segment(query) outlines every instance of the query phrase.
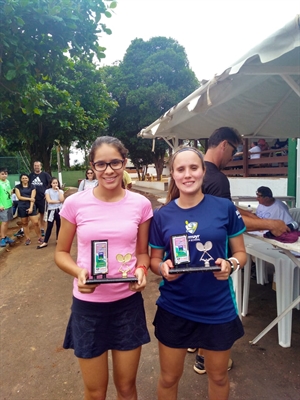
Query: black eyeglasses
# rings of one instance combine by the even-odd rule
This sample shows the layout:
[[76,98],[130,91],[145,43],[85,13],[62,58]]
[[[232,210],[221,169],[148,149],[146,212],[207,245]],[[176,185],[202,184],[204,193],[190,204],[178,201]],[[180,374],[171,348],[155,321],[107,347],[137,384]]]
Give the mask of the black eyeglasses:
[[87,172],[87,175],[93,174],[92,175],[95,173],[91,172]]
[[231,142],[227,141],[228,144],[233,148],[232,155],[233,157],[237,152],[238,150],[237,149]]
[[112,161],[108,163],[102,161],[98,161],[92,164],[96,171],[100,172],[104,172],[107,168],[109,165],[112,170],[118,170],[122,168],[124,161],[125,160],[119,160],[117,159]]

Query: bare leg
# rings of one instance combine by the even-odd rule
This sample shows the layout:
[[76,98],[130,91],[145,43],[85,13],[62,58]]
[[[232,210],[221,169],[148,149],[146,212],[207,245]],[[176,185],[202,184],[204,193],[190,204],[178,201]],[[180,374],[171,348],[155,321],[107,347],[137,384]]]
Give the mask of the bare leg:
[[107,352],[101,355],[101,356],[89,359],[85,359],[79,358],[79,363],[81,370],[84,383],[85,391],[84,400],[105,400],[108,382],[108,356]]
[[204,355],[205,359],[205,367],[208,377],[208,382],[209,400],[227,400],[229,397],[229,390],[228,365],[229,358],[230,354],[230,350],[224,351],[217,351],[203,350]]
[[158,396],[158,400],[176,400],[177,398],[178,388],[179,382],[183,372],[184,365],[184,361],[186,354],[186,349],[176,349],[168,347],[159,342],[159,348],[160,368],[161,368],[157,391]]
[[41,234],[40,233],[39,224],[37,215],[33,216],[29,216],[29,218],[33,226],[35,232],[38,238],[40,238]]
[[133,350],[127,351],[122,351],[112,350],[113,364],[113,370],[114,382],[116,387],[118,400],[137,400],[136,378],[141,351],[141,347]]
[[28,217],[24,217],[26,218],[21,218],[22,225],[24,233],[25,239],[29,239],[30,240],[29,228],[28,223]]
[[8,222],[2,222],[0,226],[1,226],[1,238],[5,238],[7,234],[8,228]]

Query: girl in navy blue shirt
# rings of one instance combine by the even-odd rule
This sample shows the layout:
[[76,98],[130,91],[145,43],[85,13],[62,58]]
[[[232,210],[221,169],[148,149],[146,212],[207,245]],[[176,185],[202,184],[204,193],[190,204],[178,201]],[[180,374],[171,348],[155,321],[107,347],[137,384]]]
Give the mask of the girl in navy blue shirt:
[[[229,395],[229,383],[227,371],[230,349],[235,341],[243,335],[243,328],[239,318],[230,274],[245,264],[246,256],[242,233],[246,230],[241,216],[231,200],[202,194],[202,185],[205,169],[202,153],[192,147],[181,147],[173,155],[170,166],[171,180],[166,204],[154,213],[150,230],[151,268],[154,273],[163,277],[160,287],[160,296],[157,301],[157,312],[154,320],[155,334],[159,342],[161,371],[158,386],[158,399],[176,399],[179,381],[182,374],[187,347],[204,349],[205,367],[209,382],[209,399],[227,399]],[[172,260],[170,238],[175,235],[187,235],[190,260],[190,264],[199,266],[216,265],[220,267],[220,271],[212,271],[177,274],[168,274],[174,267]],[[228,251],[233,256],[228,258]]]

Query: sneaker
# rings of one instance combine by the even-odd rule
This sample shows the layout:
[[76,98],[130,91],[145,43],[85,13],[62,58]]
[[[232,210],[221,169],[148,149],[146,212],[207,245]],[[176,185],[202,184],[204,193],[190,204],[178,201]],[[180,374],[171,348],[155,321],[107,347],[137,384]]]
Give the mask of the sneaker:
[[38,240],[38,244],[40,244],[44,243],[44,240],[41,236]]
[[6,247],[6,243],[7,245],[5,238],[2,238],[0,242],[0,247]]
[[[206,372],[204,364],[204,357],[202,356],[196,355],[196,358],[195,363],[193,368],[196,373],[201,374],[205,374]],[[228,366],[227,370],[230,371],[232,368],[233,364],[233,360],[230,358],[228,362]]]
[[31,240],[30,239],[26,239],[25,244],[27,246],[31,244]]
[[188,348],[187,351],[189,353],[193,353],[198,349],[196,348]]
[[5,239],[6,243],[11,244],[15,243],[15,241],[6,236]]
[[45,236],[45,232],[44,229],[41,229],[41,236],[44,237]]
[[24,237],[24,233],[22,229],[19,230],[19,231],[14,234],[14,236],[19,238],[20,237]]
[[228,362],[228,366],[227,370],[230,371],[232,369],[233,365],[233,360],[230,358]]
[[204,357],[197,354],[193,369],[194,369],[195,372],[199,374],[205,374],[206,372],[204,364]]

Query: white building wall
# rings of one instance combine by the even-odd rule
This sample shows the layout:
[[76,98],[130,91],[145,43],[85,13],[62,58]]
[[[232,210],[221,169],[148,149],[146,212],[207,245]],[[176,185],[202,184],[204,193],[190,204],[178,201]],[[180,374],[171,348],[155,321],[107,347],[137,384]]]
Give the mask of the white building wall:
[[267,186],[272,190],[274,197],[279,196],[287,196],[287,178],[273,177],[263,178],[265,177],[255,177],[239,178],[229,177],[231,192],[231,196],[255,196],[256,191],[258,187],[263,186]]

